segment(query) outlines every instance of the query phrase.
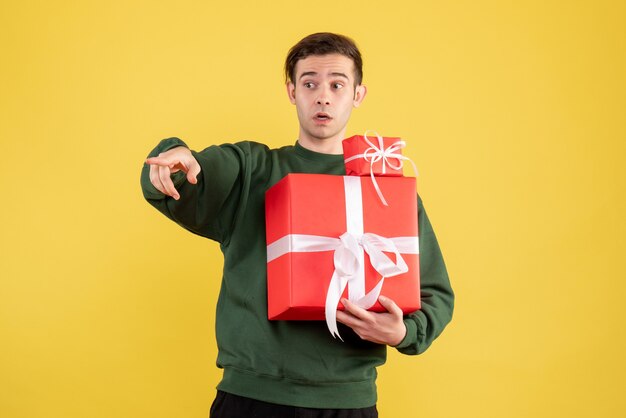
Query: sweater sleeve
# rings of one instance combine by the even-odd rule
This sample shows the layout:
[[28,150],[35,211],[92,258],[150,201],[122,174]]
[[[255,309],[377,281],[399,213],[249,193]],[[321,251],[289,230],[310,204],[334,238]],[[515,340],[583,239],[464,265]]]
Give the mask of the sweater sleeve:
[[418,220],[420,264],[421,309],[404,317],[404,321],[407,331],[405,337],[395,348],[403,354],[414,355],[423,353],[441,333],[452,318],[454,303],[454,295],[440,248],[420,197],[418,195]]
[[[211,146],[199,152],[191,151],[201,168],[196,184],[189,183],[184,172],[180,171],[172,174],[171,178],[181,197],[178,201],[158,191],[152,184],[149,177],[150,166],[145,163],[142,169],[140,182],[145,199],[160,212],[186,229],[196,234],[226,244],[235,221],[242,209],[239,203],[245,200],[244,195],[248,189],[250,160],[245,146],[238,144],[224,144]],[[178,146],[188,146],[178,138],[168,138],[161,141],[147,156],[152,157]]]

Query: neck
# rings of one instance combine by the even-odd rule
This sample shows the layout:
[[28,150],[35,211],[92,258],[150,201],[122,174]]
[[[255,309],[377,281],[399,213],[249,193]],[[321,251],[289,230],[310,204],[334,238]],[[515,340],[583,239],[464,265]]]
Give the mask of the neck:
[[342,139],[343,141],[343,131],[341,134],[334,137],[328,138],[323,139],[311,138],[305,135],[300,135],[298,141],[301,146],[309,150],[320,153],[329,154],[343,154]]

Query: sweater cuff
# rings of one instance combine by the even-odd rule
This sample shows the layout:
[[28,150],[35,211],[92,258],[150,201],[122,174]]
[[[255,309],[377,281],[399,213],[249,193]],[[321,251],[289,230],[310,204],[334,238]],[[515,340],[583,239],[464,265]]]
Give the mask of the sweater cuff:
[[404,323],[406,327],[406,334],[404,338],[398,345],[394,346],[397,349],[403,349],[416,344],[417,340],[417,324],[412,320],[408,319],[404,319]]

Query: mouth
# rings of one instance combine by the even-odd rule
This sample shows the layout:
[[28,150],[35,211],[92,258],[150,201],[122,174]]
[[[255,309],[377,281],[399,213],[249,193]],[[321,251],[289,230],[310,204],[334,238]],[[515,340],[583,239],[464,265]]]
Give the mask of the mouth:
[[329,114],[328,114],[324,112],[318,112],[314,115],[313,119],[316,121],[321,122],[327,122],[333,119],[332,118]]

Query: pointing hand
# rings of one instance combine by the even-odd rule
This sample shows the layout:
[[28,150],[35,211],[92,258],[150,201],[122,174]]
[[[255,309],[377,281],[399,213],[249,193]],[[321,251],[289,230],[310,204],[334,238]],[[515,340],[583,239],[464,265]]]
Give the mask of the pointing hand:
[[170,176],[179,171],[185,172],[188,181],[193,184],[197,184],[197,176],[201,171],[200,165],[194,157],[189,149],[182,146],[178,146],[160,154],[156,157],[148,158],[145,162],[150,165],[150,180],[156,189],[164,194],[172,197],[176,200],[181,198],[173,183]]

